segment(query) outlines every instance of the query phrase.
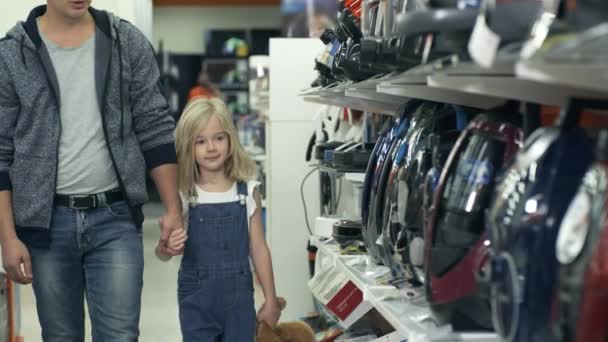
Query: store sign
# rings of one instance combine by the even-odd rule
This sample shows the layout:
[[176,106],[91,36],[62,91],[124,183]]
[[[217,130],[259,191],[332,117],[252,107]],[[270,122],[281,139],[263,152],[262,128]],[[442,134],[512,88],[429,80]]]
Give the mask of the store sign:
[[334,296],[327,304],[327,308],[335,314],[340,320],[345,321],[350,315],[359,305],[363,300],[363,294],[361,290],[352,282],[348,281]]

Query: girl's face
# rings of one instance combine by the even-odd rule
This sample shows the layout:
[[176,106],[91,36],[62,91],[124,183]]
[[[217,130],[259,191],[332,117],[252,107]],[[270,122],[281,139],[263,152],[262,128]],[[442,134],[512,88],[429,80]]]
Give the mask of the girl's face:
[[205,127],[199,134],[195,141],[195,156],[200,172],[215,172],[224,171],[225,163],[228,157],[229,149],[229,138],[227,133],[223,130],[217,117],[213,116]]

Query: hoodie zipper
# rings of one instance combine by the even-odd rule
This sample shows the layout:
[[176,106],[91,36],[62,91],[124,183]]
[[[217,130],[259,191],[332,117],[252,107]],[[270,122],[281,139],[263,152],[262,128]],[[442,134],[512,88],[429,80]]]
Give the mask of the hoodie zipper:
[[[129,204],[128,198],[125,185],[117,166],[114,154],[111,147],[109,139],[108,131],[106,123],[106,112],[107,92],[111,75],[110,71],[113,58],[114,40],[111,36],[112,41],[112,45],[108,64],[106,68],[106,78],[104,86],[101,105],[102,113],[102,125],[104,134],[104,138],[111,158],[112,164],[116,174],[120,189],[127,204],[133,220],[135,221],[135,217],[133,208]],[[119,75],[119,82],[122,82],[122,75]],[[119,60],[119,63],[122,63],[122,60]]]
[[[45,70],[45,77],[47,81],[55,100],[55,104],[57,108],[57,112],[58,124],[59,128],[56,146],[55,161],[55,174],[53,188],[55,192],[58,180],[58,159],[59,155],[60,141],[62,130],[59,101],[59,94],[57,94],[56,90],[53,86],[52,80],[51,80],[47,70]],[[50,227],[52,222],[52,218],[54,214],[55,204],[55,195],[52,197],[51,214],[49,218],[48,227]],[[40,55],[38,51],[33,52],[37,57],[40,64],[44,69],[44,64]]]

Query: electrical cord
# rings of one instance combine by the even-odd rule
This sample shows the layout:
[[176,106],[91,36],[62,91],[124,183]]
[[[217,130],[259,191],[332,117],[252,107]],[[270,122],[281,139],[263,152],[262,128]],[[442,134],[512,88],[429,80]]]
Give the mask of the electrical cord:
[[308,216],[308,212],[304,195],[304,186],[306,181],[314,172],[319,170],[321,168],[317,166],[317,167],[313,168],[303,179],[300,186],[300,193],[303,206],[304,210],[305,220],[308,231],[311,236],[313,235],[310,225]]

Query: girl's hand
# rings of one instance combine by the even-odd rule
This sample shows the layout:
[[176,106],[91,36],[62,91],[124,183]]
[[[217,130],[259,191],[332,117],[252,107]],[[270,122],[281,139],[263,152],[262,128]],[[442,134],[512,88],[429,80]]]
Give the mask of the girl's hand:
[[165,245],[160,239],[156,247],[155,252],[158,258],[164,261],[168,261],[172,257],[183,253],[184,245],[185,241],[187,240],[187,236],[185,230],[180,228],[171,232],[169,239]]
[[167,247],[175,251],[182,252],[183,252],[185,241],[187,240],[187,236],[186,231],[182,228],[174,230],[173,230],[170,235],[167,245]]
[[277,301],[275,300],[273,301],[266,301],[260,309],[258,313],[257,318],[258,322],[266,322],[270,327],[274,327],[278,322],[281,314],[281,310]]
[[165,246],[164,249],[161,244],[161,243],[160,239],[155,249],[155,253],[158,258],[163,261],[168,261],[172,258],[173,254],[168,252]]

